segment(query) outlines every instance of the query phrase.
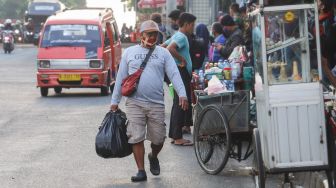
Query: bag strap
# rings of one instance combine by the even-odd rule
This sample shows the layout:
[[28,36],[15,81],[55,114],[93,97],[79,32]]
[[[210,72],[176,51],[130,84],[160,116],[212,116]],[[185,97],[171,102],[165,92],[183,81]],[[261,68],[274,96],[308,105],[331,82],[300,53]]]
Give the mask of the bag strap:
[[145,67],[149,59],[155,48],[155,45],[152,49],[151,47],[145,58],[140,67],[140,69],[144,70]]

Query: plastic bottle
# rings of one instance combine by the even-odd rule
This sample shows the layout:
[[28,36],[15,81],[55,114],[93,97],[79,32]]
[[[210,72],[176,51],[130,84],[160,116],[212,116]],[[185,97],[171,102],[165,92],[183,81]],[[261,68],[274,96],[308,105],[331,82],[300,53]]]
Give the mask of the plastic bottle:
[[227,90],[229,91],[233,91],[231,92],[235,91],[234,82],[234,80],[224,80],[225,85]]
[[199,85],[200,89],[204,89],[204,75],[203,70],[199,70]]
[[223,64],[224,60],[223,59],[219,59],[218,64],[218,68],[223,69],[224,67],[224,62]]
[[232,69],[230,63],[226,60],[225,59],[224,64],[223,75],[225,80],[231,80],[232,78],[231,73]]
[[238,71],[239,68],[237,63],[233,62],[232,63],[232,73],[231,71],[232,80],[236,80],[238,77],[239,71],[238,73],[239,69]]

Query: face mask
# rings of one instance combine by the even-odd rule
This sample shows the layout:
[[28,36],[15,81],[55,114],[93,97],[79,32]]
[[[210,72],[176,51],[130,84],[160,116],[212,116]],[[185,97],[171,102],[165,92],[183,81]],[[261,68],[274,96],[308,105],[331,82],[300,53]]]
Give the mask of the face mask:
[[143,35],[141,39],[141,43],[144,47],[149,48],[151,48],[156,45],[157,39],[157,38],[150,37],[150,38],[144,36]]
[[171,24],[171,28],[174,30],[178,30],[179,28],[180,27],[176,24]]

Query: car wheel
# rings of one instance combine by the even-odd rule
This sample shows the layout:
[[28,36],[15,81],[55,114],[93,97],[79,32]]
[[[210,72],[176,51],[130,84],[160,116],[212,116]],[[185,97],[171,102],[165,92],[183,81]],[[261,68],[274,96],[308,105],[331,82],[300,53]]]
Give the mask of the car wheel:
[[48,88],[42,87],[41,86],[40,91],[42,97],[46,97],[48,94]]

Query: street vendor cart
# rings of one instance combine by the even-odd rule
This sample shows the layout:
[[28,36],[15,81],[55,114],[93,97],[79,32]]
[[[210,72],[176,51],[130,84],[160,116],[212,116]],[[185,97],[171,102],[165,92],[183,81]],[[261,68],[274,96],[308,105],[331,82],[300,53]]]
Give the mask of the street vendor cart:
[[[312,36],[307,29],[309,24],[319,25],[318,18],[317,3],[313,1],[283,1],[259,0],[259,8],[252,18],[255,68],[255,87],[257,110],[257,121],[258,127],[253,130],[254,152],[255,157],[254,164],[254,175],[257,187],[265,187],[266,173],[285,173],[285,181],[288,181],[288,172],[311,171],[326,171],[328,178],[329,187],[335,187],[335,170],[334,166],[335,156],[335,143],[326,124],[325,119],[323,88],[320,81],[322,77],[320,44],[319,37],[314,41],[311,40]],[[310,48],[312,42],[316,47],[314,51]],[[319,36],[318,28],[315,35]]]
[[[242,90],[209,95],[196,91],[196,104],[194,108],[195,123],[194,132],[194,145],[196,157],[202,169],[208,174],[217,174],[224,168],[229,158],[234,158],[240,161],[248,158],[251,154],[250,146],[252,148],[254,156],[252,173],[257,187],[265,188],[267,174],[285,173],[285,183],[289,183],[289,172],[314,171],[325,171],[328,178],[329,187],[336,188],[336,167],[335,140],[332,133],[336,126],[335,120],[325,108],[325,100],[323,92],[320,44],[318,36],[315,41],[308,29],[311,24],[318,26],[318,18],[317,3],[312,0],[288,0],[284,1],[260,0],[257,9],[250,14],[252,23],[254,70],[255,74],[254,86],[257,117],[257,124],[251,124],[251,107],[250,92]],[[315,35],[320,36],[317,28]],[[247,143],[247,147],[242,147],[243,143]],[[247,148],[243,155],[243,148]],[[314,50],[310,46],[315,46]]]

